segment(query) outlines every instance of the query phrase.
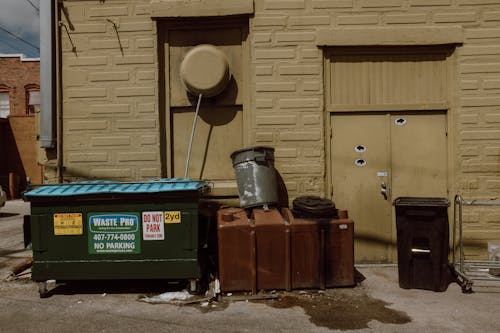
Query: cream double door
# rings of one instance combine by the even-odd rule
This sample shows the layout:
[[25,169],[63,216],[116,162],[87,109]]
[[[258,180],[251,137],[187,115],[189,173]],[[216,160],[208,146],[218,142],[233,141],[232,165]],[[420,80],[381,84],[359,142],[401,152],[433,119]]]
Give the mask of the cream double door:
[[332,114],[331,119],[331,172],[333,200],[339,208],[348,209],[350,217],[355,221],[355,254],[357,262],[394,262],[396,258],[396,229],[394,211],[392,204],[393,200],[401,196],[447,197],[447,163],[448,159],[447,146],[447,129],[446,114],[442,112],[420,112],[408,113],[396,112],[388,113],[350,113]]

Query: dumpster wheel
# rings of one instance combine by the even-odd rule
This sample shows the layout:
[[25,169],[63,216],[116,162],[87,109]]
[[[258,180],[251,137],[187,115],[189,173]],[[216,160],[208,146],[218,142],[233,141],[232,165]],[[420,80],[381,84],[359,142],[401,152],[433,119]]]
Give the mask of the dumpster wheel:
[[203,287],[202,280],[200,279],[190,279],[187,284],[187,288],[186,288],[191,295],[198,295],[202,293],[203,291]]
[[40,297],[41,298],[46,298],[48,295],[48,288],[47,281],[40,281],[42,282],[38,282],[38,289]]

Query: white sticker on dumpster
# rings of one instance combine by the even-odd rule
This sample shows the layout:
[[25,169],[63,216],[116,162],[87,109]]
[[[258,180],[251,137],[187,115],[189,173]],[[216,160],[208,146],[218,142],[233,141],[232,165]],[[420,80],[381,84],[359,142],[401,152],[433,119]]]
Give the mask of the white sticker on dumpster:
[[164,215],[163,211],[150,211],[146,212],[142,212],[143,240],[164,240],[165,236],[164,231]]

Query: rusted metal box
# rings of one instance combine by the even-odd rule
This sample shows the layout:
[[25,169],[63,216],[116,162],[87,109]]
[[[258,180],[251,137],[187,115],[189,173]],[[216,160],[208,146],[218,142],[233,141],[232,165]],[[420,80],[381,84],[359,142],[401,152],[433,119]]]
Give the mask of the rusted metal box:
[[344,287],[356,285],[355,279],[354,258],[354,222],[349,219],[331,219],[328,224],[322,224],[327,228],[325,231],[326,238],[325,245],[325,261],[326,259],[325,271],[326,287]]
[[222,208],[217,212],[218,226],[218,260],[220,287],[222,291],[251,291],[256,292],[255,239],[255,233],[252,222],[247,216],[245,211],[240,208]]
[[318,222],[310,219],[294,218],[290,217],[291,241],[291,283],[292,289],[316,288],[325,287],[324,272],[324,231]]
[[351,286],[355,285],[354,264],[354,222],[349,219],[309,218],[290,216],[291,244],[291,283],[292,289],[338,287]]
[[252,212],[252,216],[255,224],[256,248],[257,286],[257,290],[284,289],[290,290],[291,286],[290,279],[290,231],[287,222],[276,208],[268,209],[255,208]]
[[270,209],[253,208],[250,220],[242,208],[225,208],[218,211],[219,277],[222,291],[249,291],[281,289],[295,289],[355,286],[354,271],[354,222],[349,219],[313,218],[295,217],[287,207],[281,212],[274,208]]

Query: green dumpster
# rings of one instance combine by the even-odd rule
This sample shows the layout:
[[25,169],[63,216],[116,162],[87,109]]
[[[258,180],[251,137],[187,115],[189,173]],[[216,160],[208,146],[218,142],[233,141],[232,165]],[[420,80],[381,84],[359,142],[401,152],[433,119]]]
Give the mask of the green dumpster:
[[47,280],[69,281],[74,280],[147,279],[189,280],[192,289],[196,289],[196,283],[201,277],[201,267],[199,257],[199,204],[201,196],[207,188],[207,182],[186,179],[172,178],[150,181],[133,183],[102,181],[94,181],[41,186],[24,194],[26,200],[31,202],[31,214],[30,219],[33,256],[32,279],[38,283],[41,297],[47,292]]

